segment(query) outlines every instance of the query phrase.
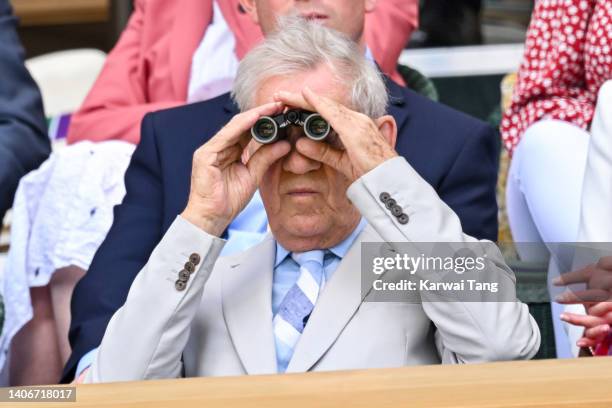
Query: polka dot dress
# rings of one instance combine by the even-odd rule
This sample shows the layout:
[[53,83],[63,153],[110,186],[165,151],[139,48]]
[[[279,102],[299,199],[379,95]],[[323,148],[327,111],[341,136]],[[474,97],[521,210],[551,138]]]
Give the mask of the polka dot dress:
[[501,133],[505,147],[512,153],[524,131],[533,123],[542,119],[557,119],[567,121],[585,129],[589,127],[593,117],[599,88],[608,80],[612,79],[612,0],[539,0],[536,4],[527,35],[525,51],[511,105],[501,121]]

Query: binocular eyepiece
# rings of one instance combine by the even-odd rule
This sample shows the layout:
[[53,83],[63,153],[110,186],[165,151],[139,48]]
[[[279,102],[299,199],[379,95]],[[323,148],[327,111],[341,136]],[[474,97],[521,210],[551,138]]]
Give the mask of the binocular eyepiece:
[[294,109],[273,117],[267,116],[262,117],[251,127],[251,136],[258,142],[262,144],[269,144],[285,138],[286,128],[289,126],[302,126],[307,137],[316,141],[323,141],[331,132],[331,127],[327,121],[319,114],[310,111]]

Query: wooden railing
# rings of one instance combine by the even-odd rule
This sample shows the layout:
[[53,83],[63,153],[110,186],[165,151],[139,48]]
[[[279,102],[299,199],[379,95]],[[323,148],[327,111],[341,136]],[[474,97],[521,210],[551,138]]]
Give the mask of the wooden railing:
[[11,0],[16,15],[20,18],[20,22],[22,26],[46,25],[79,23],[104,22],[109,19],[110,11],[110,0]]
[[612,358],[584,358],[567,360],[548,360],[452,366],[423,366],[406,368],[282,375],[278,376],[254,376],[215,378],[197,378],[126,383],[116,383],[78,386],[76,390],[76,402],[59,404],[52,403],[36,404],[23,403],[11,405],[22,407],[86,407],[109,408],[127,407],[236,408],[260,407],[271,408],[331,407],[348,408],[373,407],[377,408],[396,407],[494,407],[498,408],[511,407],[555,407],[612,407]]

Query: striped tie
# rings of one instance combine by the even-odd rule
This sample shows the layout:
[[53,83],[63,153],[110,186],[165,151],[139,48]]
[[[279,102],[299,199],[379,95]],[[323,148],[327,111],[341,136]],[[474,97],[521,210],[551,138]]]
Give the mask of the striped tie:
[[316,250],[302,253],[292,253],[292,258],[300,267],[300,273],[297,283],[293,285],[284,298],[279,307],[278,311],[273,320],[279,374],[285,372],[293,354],[294,350],[317,300],[321,288],[325,282],[323,266],[324,250]]

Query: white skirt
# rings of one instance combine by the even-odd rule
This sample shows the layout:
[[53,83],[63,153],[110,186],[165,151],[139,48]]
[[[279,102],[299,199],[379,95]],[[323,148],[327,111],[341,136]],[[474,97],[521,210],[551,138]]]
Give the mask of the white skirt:
[[5,309],[5,320],[0,339],[0,367],[4,366],[12,337],[32,318],[32,308],[29,287],[47,286],[55,270],[72,265],[87,270],[97,249],[101,244],[112,224],[114,206],[120,203],[125,195],[124,176],[135,146],[121,141],[110,141],[101,143],[83,142],[63,148],[56,152],[36,170],[31,172],[20,181],[13,205],[10,248],[6,262],[2,287]]

